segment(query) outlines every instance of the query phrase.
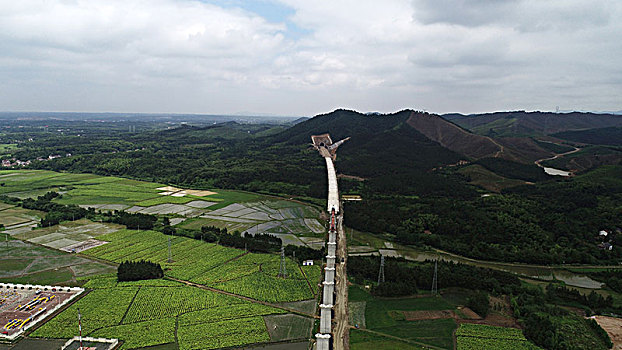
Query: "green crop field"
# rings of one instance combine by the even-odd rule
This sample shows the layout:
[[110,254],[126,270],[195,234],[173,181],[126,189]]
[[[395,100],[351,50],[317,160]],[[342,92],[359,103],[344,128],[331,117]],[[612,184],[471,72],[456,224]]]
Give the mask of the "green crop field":
[[166,280],[151,280],[131,282],[116,282],[116,275],[103,275],[92,278],[84,286],[93,290],[69,308],[33,332],[30,336],[46,338],[73,337],[76,331],[75,326],[78,307],[82,315],[82,327],[84,335],[98,337],[118,338],[124,342],[121,349],[131,349],[173,343],[177,342],[174,349],[212,349],[227,346],[239,346],[252,343],[267,342],[271,340],[262,316],[269,315],[283,314],[283,310],[249,302],[241,299]]
[[184,237],[172,237],[171,246],[173,262],[168,263],[168,242],[169,236],[153,231],[120,230],[106,235],[99,236],[98,239],[111,242],[85,251],[86,255],[118,263],[127,260],[148,260],[160,263],[163,267],[167,276],[202,284],[229,292],[268,302],[281,302],[302,300],[314,298],[321,273],[320,265],[305,267],[305,272],[291,259],[285,260],[289,275],[285,279],[277,277],[280,264],[280,256],[272,254],[261,254],[247,253],[242,250],[221,246]]
[[157,188],[167,186],[162,184],[109,176],[102,176],[91,174],[77,174],[38,170],[0,170],[0,181],[4,184],[0,189],[0,193],[21,198],[40,196],[51,190],[64,192],[63,198],[55,201],[64,204],[89,205],[102,204],[115,204],[149,206],[168,203],[175,204],[184,204],[194,200],[203,200],[215,202],[219,202],[216,208],[226,206],[232,203],[260,200],[265,196],[244,192],[224,190],[216,190],[216,194],[202,197],[196,196],[175,197],[160,195]]
[[471,324],[462,324],[456,332],[457,340],[457,350],[464,350],[487,349],[512,350],[537,350],[541,348],[528,341],[524,336],[520,329],[498,327],[485,325]]

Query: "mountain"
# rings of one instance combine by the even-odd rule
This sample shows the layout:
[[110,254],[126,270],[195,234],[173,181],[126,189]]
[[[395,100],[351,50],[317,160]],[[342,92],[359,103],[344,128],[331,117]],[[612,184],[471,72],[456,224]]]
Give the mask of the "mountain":
[[288,144],[310,144],[312,135],[330,133],[333,142],[350,136],[352,138],[340,147],[337,155],[342,171],[352,171],[354,175],[365,177],[380,175],[406,167],[417,167],[422,170],[428,170],[432,168],[457,162],[463,158],[460,154],[445,147],[424,135],[409,125],[407,121],[414,115],[424,114],[410,110],[406,110],[390,114],[365,114],[354,111],[341,109],[333,112],[317,116],[294,126],[272,137],[271,142],[276,143],[282,142]]
[[[532,139],[523,137],[490,137],[476,134],[438,115],[411,110],[405,110],[390,114],[365,114],[349,110],[337,110],[330,113],[320,115],[296,125],[274,136],[274,142],[285,142],[289,144],[309,143],[311,135],[329,133],[334,141],[348,137],[352,137],[338,152],[339,157],[343,159],[346,168],[357,168],[359,173],[371,173],[369,168],[365,169],[354,164],[363,157],[354,153],[365,151],[368,159],[373,153],[380,165],[399,154],[404,164],[414,165],[426,169],[452,164],[460,160],[475,160],[490,157],[501,158],[520,163],[531,164],[536,160],[554,156],[553,152]],[[386,171],[377,166],[371,166],[379,171]],[[365,166],[370,162],[364,161]],[[361,174],[351,175],[366,176]]]
[[412,112],[406,123],[430,139],[436,141],[444,147],[464,155],[470,158],[477,158],[492,157],[500,155],[503,150],[503,146],[491,138],[474,134],[466,130],[455,124],[451,123],[437,115],[417,113]]
[[477,134],[494,137],[509,136],[542,136],[565,131],[622,126],[622,115],[575,112],[567,113],[537,112],[513,111],[511,112],[500,112],[481,114],[464,115],[460,114],[446,114],[442,117],[456,124]]

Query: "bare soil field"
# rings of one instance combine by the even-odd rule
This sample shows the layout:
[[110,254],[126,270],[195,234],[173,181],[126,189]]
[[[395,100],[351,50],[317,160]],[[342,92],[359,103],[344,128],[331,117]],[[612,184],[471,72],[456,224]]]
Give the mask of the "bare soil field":
[[594,318],[599,325],[608,333],[613,343],[613,350],[622,350],[622,319],[618,318],[611,317],[605,316],[594,316]]
[[479,315],[469,308],[467,307],[458,307],[458,310],[464,315],[466,319],[479,320],[483,319]]
[[160,187],[155,189],[162,191],[159,195],[168,195],[173,196],[182,197],[186,195],[190,195],[202,197],[217,194],[217,192],[210,191],[204,190],[195,190],[183,189],[170,186]]

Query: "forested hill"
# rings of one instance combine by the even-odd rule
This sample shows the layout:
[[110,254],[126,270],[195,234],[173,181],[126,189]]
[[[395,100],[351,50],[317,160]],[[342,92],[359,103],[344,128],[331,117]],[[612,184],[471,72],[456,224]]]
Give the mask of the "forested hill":
[[338,171],[362,177],[372,177],[390,173],[397,174],[407,171],[425,172],[435,167],[456,163],[465,157],[444,147],[412,128],[407,122],[413,114],[421,115],[425,113],[406,110],[391,114],[382,115],[378,114],[369,115],[347,110],[337,110],[330,113],[317,116],[284,131],[269,138],[273,143],[298,144],[309,144],[313,134],[330,133],[331,137],[334,142],[347,137],[352,138],[339,148],[337,157]]

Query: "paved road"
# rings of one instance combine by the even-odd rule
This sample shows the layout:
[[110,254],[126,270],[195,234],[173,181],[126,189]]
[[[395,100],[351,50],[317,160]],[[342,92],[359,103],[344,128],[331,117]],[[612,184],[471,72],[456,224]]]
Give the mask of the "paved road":
[[[334,318],[335,325],[333,331],[333,348],[336,350],[349,350],[349,335],[348,312],[348,297],[347,274],[346,267],[347,259],[347,255],[346,238],[342,223],[343,215],[343,209],[338,218],[337,257],[339,262],[336,267],[336,298]],[[341,264],[342,257],[346,260]]]

